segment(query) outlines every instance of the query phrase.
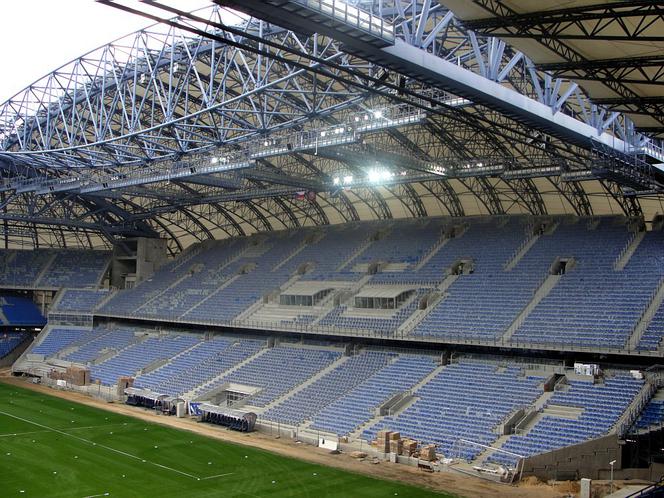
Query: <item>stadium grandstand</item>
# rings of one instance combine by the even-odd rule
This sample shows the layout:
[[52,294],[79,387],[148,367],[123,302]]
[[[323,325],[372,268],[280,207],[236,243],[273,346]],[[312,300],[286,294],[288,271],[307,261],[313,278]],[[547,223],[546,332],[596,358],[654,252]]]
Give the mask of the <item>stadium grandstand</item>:
[[245,432],[253,431],[362,456],[398,468],[403,464],[508,485],[532,476],[542,480],[591,480],[653,482],[640,496],[661,496],[664,463],[664,6],[656,1],[332,0],[215,0],[201,10],[181,11],[170,1],[97,0],[111,9],[146,18],[146,27],[70,61],[0,105],[0,238],[0,362],[14,377],[129,405],[136,414],[152,411]]

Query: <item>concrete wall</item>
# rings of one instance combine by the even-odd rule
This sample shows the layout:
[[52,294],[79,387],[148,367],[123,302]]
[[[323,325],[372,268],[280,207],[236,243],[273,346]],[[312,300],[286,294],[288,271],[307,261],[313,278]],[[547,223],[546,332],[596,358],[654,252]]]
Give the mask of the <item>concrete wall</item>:
[[598,479],[609,479],[611,472],[610,462],[615,460],[613,478],[618,479],[637,479],[650,480],[652,475],[657,475],[654,468],[635,469],[631,468],[622,469],[622,447],[616,435],[611,435],[528,458],[524,461],[523,477],[534,475],[543,480],[574,480],[583,478]]

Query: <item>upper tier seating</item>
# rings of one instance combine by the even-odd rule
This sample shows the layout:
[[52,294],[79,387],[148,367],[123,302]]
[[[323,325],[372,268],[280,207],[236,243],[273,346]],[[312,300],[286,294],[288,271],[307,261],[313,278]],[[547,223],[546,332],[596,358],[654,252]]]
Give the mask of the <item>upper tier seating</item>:
[[46,320],[30,297],[13,295],[2,295],[0,298],[0,306],[2,310],[2,314],[6,320],[4,325],[13,326],[25,326],[40,327],[46,324]]
[[110,253],[105,251],[85,250],[67,250],[65,251],[54,251],[55,257],[38,283],[38,287],[55,288],[65,287],[74,288],[99,287],[103,275],[110,262]]
[[13,288],[34,288],[57,289],[63,287],[73,287],[82,288],[98,286],[110,262],[111,253],[107,251],[62,249],[9,250],[0,250],[0,287]]
[[[417,335],[493,339],[504,332],[532,297],[533,292],[545,270],[524,272],[517,271],[505,272],[503,268],[520,244],[528,237],[521,218],[516,218],[501,228],[490,222],[472,222],[461,237],[450,240],[434,259],[438,264],[449,266],[459,258],[471,259],[474,263],[474,273],[467,275],[462,275],[447,289],[448,295],[426,316],[413,333]],[[434,277],[430,260],[425,272]]]
[[647,234],[623,271],[615,271],[613,266],[621,251],[629,241],[629,234],[622,225],[618,225],[610,219],[604,221],[594,230],[588,230],[583,226],[575,225],[561,226],[557,231],[567,242],[567,255],[575,258],[576,266],[564,275],[558,283],[530,314],[514,335],[513,340],[525,342],[620,348],[624,347],[631,333],[647,306],[652,295],[664,273],[664,265],[656,264],[653,254],[661,254],[662,238],[660,233]]
[[110,295],[108,289],[64,289],[55,307],[51,308],[51,311],[64,312],[92,312],[101,301]]
[[[428,310],[408,321],[407,334],[426,340],[474,341],[492,344],[508,339],[513,345],[613,349],[624,349],[664,276],[660,256],[664,232],[648,232],[622,271],[614,268],[616,262],[633,238],[623,217],[601,217],[597,218],[504,216],[386,222],[369,222],[267,234],[241,239],[204,243],[163,268],[133,289],[118,292],[100,309],[99,314],[179,320],[185,322],[235,325],[238,319],[251,327],[253,310],[266,310],[256,321],[306,331],[306,327],[333,327],[390,337],[416,312],[420,298],[440,285],[453,267],[463,260],[473,269],[446,282],[443,297]],[[316,309],[273,304],[261,308],[263,298],[274,293],[293,277],[304,281],[334,281],[342,287],[358,289],[363,273],[354,270],[379,261],[403,265],[394,271],[386,270],[370,276],[366,285],[408,284],[418,294],[394,314],[362,313],[352,307],[352,296],[333,307],[337,294],[333,294]],[[638,345],[640,350],[655,351],[663,338],[662,311],[653,319]],[[562,259],[571,262],[559,279],[549,279],[550,289],[532,310],[528,307],[545,280],[557,271],[554,263]],[[546,233],[535,234],[543,221],[547,223]],[[531,313],[516,320],[527,307]]]
[[52,250],[2,250],[0,253],[0,286],[12,288],[15,287],[36,287],[37,281],[40,274],[47,266],[53,256]]
[[423,258],[442,236],[440,219],[435,219],[425,223],[415,223],[410,220],[406,221],[402,220],[397,221],[389,228],[386,236],[374,241],[360,254],[347,265],[351,270],[355,265],[377,262],[408,264],[405,269],[410,269]]
[[3,358],[12,352],[17,347],[25,341],[29,336],[29,334],[25,332],[4,332],[0,334],[0,358]]

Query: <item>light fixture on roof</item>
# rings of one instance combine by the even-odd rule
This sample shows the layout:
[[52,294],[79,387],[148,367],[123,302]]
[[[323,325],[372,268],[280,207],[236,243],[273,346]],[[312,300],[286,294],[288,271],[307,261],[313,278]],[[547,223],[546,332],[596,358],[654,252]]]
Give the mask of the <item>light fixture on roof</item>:
[[394,174],[388,170],[383,168],[373,169],[368,171],[368,180],[373,183],[387,182],[393,179]]

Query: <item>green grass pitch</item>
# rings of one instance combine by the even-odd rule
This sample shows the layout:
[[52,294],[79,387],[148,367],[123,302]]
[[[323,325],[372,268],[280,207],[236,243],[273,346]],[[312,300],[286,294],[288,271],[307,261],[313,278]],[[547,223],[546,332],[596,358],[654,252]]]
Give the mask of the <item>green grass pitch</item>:
[[0,496],[5,497],[158,497],[163,496],[190,497],[405,497],[450,496],[396,482],[377,479],[281,456],[270,452],[211,439],[190,432],[165,427],[0,383]]

